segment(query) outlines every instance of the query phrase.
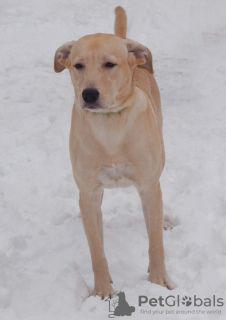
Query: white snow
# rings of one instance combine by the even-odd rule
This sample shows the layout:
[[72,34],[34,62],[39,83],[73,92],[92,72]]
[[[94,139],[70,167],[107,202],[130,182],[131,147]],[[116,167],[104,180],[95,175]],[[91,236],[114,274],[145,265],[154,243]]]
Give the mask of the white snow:
[[78,202],[78,190],[73,180],[69,155],[68,141],[71,112],[74,97],[71,81],[67,70],[57,75],[53,70],[53,59],[56,49],[66,42],[77,39],[86,34],[99,32],[112,33],[114,22],[114,7],[121,5],[126,9],[128,17],[128,37],[148,46],[153,53],[155,75],[161,91],[164,125],[164,137],[166,153],[166,166],[161,179],[164,201],[164,213],[175,228],[164,232],[165,255],[168,273],[177,286],[173,292],[147,281],[148,243],[140,201],[135,188],[106,190],[102,207],[104,220],[105,250],[115,289],[125,291],[127,301],[137,308],[131,319],[156,319],[187,320],[226,319],[226,307],[213,309],[221,310],[221,314],[189,315],[140,315],[138,304],[138,295],[152,297],[172,295],[198,295],[203,298],[217,296],[226,299],[226,201],[225,197],[226,175],[226,2],[219,0],[182,0],[169,1],[145,0],[138,2],[134,0],[109,1],[71,0],[9,0],[0,2],[0,28],[1,54],[0,93],[1,103],[0,132],[1,136],[0,189],[0,320],[41,320],[108,319],[108,303],[90,295],[93,289],[93,277],[89,251],[80,216]]

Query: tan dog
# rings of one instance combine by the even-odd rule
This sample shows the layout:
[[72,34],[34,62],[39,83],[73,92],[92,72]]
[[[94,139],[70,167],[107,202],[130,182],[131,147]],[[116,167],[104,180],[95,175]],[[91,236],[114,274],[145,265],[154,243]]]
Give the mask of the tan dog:
[[113,291],[111,284],[112,282],[104,252],[102,219],[101,206],[104,188],[135,186],[141,198],[146,225],[149,237],[149,281],[172,289],[173,285],[167,275],[165,267],[162,229],[163,223],[162,197],[159,179],[164,166],[164,148],[162,134],[162,119],[159,90],[153,75],[152,58],[150,51],[144,46],[136,42],[125,39],[126,33],[126,18],[125,11],[120,7],[116,7],[115,35],[107,34],[96,34],[83,37],[77,41],[66,43],[57,50],[55,56],[54,68],[56,72],[60,72],[66,68],[69,70],[74,88],[75,100],[72,115],[70,141],[70,152],[74,178],[80,191],[80,206],[82,219],[90,250],[95,281],[94,294],[102,297],[111,295]]

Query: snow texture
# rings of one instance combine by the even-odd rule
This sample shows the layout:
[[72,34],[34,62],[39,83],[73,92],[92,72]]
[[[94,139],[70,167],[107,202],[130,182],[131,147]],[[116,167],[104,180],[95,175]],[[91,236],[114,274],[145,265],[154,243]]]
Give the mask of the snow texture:
[[105,249],[115,290],[125,291],[127,300],[136,310],[131,319],[154,319],[189,320],[226,319],[225,306],[220,314],[210,315],[158,315],[154,317],[139,314],[138,295],[152,297],[172,295],[211,297],[216,295],[225,299],[226,287],[226,159],[226,2],[222,0],[186,0],[145,0],[138,2],[134,0],[109,1],[71,0],[9,0],[0,2],[0,28],[1,54],[0,93],[1,105],[0,128],[0,182],[1,221],[0,226],[0,320],[41,320],[108,319],[108,305],[98,297],[90,296],[93,289],[93,276],[89,251],[81,220],[78,203],[78,190],[73,180],[68,145],[71,111],[74,97],[71,81],[67,70],[57,75],[53,70],[53,59],[56,49],[64,43],[79,38],[84,35],[98,32],[113,33],[114,9],[118,4],[126,8],[128,19],[128,37],[148,46],[153,54],[155,75],[161,91],[166,155],[166,165],[161,179],[165,216],[175,227],[171,230],[164,231],[165,256],[168,273],[177,286],[173,292],[147,281],[148,243],[140,200],[134,188],[106,190],[102,207],[104,221]]

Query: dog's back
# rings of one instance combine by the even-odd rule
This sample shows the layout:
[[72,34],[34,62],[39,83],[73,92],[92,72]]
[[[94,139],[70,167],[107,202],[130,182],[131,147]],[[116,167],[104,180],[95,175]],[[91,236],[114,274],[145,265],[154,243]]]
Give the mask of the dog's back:
[[[162,118],[161,105],[159,89],[156,81],[153,75],[145,69],[141,67],[140,68],[136,68],[135,73],[135,82],[136,86],[143,90],[146,93],[150,100],[154,102],[156,115],[158,120],[158,124],[161,131],[162,129]],[[114,28],[115,34],[121,38],[125,39],[126,38],[127,28],[127,18],[125,10],[122,7],[118,6],[115,10],[115,24]]]

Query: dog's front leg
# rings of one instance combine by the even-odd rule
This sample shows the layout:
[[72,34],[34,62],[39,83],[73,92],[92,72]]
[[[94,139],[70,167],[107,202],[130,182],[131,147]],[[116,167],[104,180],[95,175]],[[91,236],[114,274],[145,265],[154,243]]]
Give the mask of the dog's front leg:
[[100,210],[102,199],[103,193],[102,189],[97,191],[85,192],[80,192],[80,199],[79,201],[82,219],[84,228],[87,238],[91,255],[95,286],[94,287],[94,295],[99,295],[101,298],[112,295],[113,291],[111,284],[111,278],[109,273],[107,261],[105,257],[103,243],[102,223],[101,212],[101,208]]
[[172,290],[174,286],[173,284],[167,275],[165,267],[164,257],[163,238],[163,217],[162,196],[159,182],[154,185],[150,185],[144,186],[138,190],[141,198],[144,215],[149,238],[149,281],[164,286]]

